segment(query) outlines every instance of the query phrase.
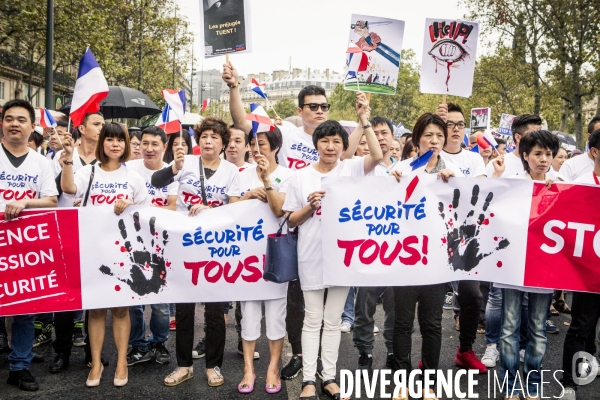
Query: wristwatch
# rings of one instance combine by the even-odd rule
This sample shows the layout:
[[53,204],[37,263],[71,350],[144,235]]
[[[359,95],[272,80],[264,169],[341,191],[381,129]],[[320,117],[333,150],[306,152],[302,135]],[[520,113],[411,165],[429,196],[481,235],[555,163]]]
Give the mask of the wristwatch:
[[71,160],[72,161],[68,161],[64,160],[63,163],[66,165],[73,165],[73,161]]
[[362,126],[363,131],[364,130],[370,128],[371,128],[371,124],[369,122],[369,124]]
[[267,191],[274,190],[272,186],[268,186],[270,187],[265,187],[266,192]]
[[230,88],[234,88],[239,86],[239,81],[238,83],[232,84],[228,84],[226,85]]

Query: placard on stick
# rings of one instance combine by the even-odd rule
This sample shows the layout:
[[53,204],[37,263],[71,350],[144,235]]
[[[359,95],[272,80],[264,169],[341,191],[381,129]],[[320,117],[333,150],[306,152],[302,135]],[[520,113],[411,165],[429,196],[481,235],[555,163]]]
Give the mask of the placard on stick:
[[420,92],[425,93],[471,97],[472,91],[478,36],[478,22],[449,20],[428,18],[425,25],[422,65],[421,69]]
[[201,19],[203,26],[202,32],[204,40],[205,58],[213,57],[230,53],[251,52],[251,33],[250,0],[201,0]]
[[490,108],[476,108],[471,110],[471,122],[470,126],[472,133],[476,130],[484,130],[490,128],[491,110]]
[[506,135],[511,135],[512,133],[511,129],[513,121],[516,117],[516,115],[507,114],[503,113],[500,120],[498,131],[499,134]]
[[346,72],[344,80],[344,89],[349,90],[359,90],[366,93],[395,94],[396,90],[404,30],[404,21],[385,18],[353,14],[350,25],[349,42],[346,60]]

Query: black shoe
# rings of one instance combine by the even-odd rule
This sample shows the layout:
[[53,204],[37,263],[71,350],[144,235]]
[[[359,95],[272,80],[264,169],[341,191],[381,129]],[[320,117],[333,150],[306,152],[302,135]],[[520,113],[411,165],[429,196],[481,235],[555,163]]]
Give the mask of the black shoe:
[[57,373],[62,371],[68,368],[69,366],[69,357],[67,356],[63,353],[58,353],[55,358],[52,364],[50,365],[49,370],[52,373]]
[[369,375],[372,373],[372,365],[373,359],[371,354],[364,352],[362,352],[359,358],[358,363],[358,369],[361,370],[367,370]]
[[302,360],[302,356],[293,355],[288,364],[281,369],[280,374],[281,379],[286,380],[291,380],[295,378],[302,371],[303,367]]
[[152,353],[148,350],[145,351],[138,348],[133,347],[127,355],[127,362],[129,367],[136,364],[150,361],[152,358]]
[[[299,397],[300,400],[318,400],[318,396],[317,395],[313,395],[311,396],[307,396]],[[302,388],[309,385],[315,386],[315,391],[316,389],[316,385],[315,381],[306,381],[302,383]],[[296,357],[298,356],[293,356]]]
[[391,369],[393,369],[394,361],[394,354],[392,353],[388,353],[387,355],[386,368]]
[[33,377],[28,369],[24,369],[17,371],[10,371],[9,376],[7,380],[7,384],[18,386],[21,390],[32,391],[36,391],[40,388],[35,378]]
[[52,330],[53,324],[45,324],[41,322],[36,321],[34,324],[35,340],[34,338],[33,348],[52,341]]
[[326,381],[322,381],[321,386],[321,391],[323,395],[324,393],[327,397],[332,398],[336,400],[340,400],[340,394],[339,392],[335,393],[331,393],[327,388],[326,390],[326,386],[333,383],[336,383],[335,379],[330,379]]
[[323,380],[323,376],[322,374],[323,368],[322,361],[321,357],[318,357],[317,360],[317,376],[322,380]]
[[165,365],[170,363],[170,354],[169,352],[164,345],[164,343],[160,343],[152,346],[151,351],[154,358],[157,363]]
[[7,336],[5,333],[0,333],[0,354],[4,353],[8,353],[9,351]]
[[195,359],[199,359],[205,357],[205,344],[204,339],[201,339],[195,347],[192,352],[192,358]]

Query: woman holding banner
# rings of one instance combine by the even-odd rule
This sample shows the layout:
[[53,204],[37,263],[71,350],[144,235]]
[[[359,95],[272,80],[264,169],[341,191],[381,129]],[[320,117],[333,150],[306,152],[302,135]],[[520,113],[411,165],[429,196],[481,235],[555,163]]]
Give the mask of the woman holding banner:
[[[266,334],[269,340],[270,356],[270,361],[267,372],[265,389],[267,393],[272,394],[280,392],[282,387],[279,372],[279,365],[286,329],[286,317],[287,297],[277,299],[258,301],[241,301],[241,331],[244,361],[244,376],[238,387],[239,393],[249,393],[253,391],[256,376],[254,372],[254,352],[257,340],[260,336],[262,313],[262,303],[264,302],[265,312]],[[282,208],[284,202],[286,189],[289,178],[294,174],[291,170],[277,164],[276,155],[282,144],[282,136],[279,128],[270,131],[257,133],[255,138],[251,132],[249,142],[256,164],[249,167],[240,173],[241,200],[257,199],[268,203],[271,210],[278,219],[284,215]]]
[[[442,317],[443,307],[446,291],[446,283],[430,285],[394,287],[395,317],[394,334],[393,338],[394,370],[407,370],[407,377],[412,369],[411,354],[413,325],[415,317],[415,309],[417,305],[418,320],[423,340],[421,353],[422,361],[421,369],[438,371],[438,366],[442,340]],[[439,115],[426,113],[419,117],[414,127],[411,140],[418,155],[413,158],[408,158],[397,164],[391,173],[399,182],[402,176],[418,174],[435,174],[447,183],[450,177],[464,176],[458,166],[442,159],[440,154],[448,136],[446,124]],[[424,392],[424,397],[428,396],[432,398],[433,391],[430,387],[429,393]],[[434,383],[436,377],[431,377]]]
[[[300,399],[317,399],[315,377],[317,370],[317,361],[320,345],[323,366],[322,375],[322,392],[330,397],[340,399],[339,387],[335,380],[338,355],[341,337],[341,318],[349,287],[329,287],[323,284],[323,271],[321,242],[322,238],[320,211],[320,201],[326,194],[321,188],[321,178],[341,176],[364,176],[371,172],[383,158],[382,152],[377,139],[369,122],[370,110],[369,103],[364,93],[358,91],[356,103],[357,114],[371,150],[368,156],[340,161],[341,154],[348,148],[348,134],[338,122],[328,121],[321,123],[313,133],[313,142],[319,155],[319,161],[297,172],[290,180],[285,199],[283,210],[292,213],[289,217],[290,227],[299,227],[298,250],[298,263],[299,275],[305,303],[305,317],[302,331],[303,367],[303,387]],[[320,330],[323,325],[322,340]]]
[[[131,150],[128,134],[119,123],[109,122],[104,125],[100,132],[95,156],[98,164],[88,164],[72,174],[74,143],[71,137],[64,138],[63,144],[65,157],[61,182],[61,186],[64,193],[72,194],[77,198],[82,198],[82,208],[89,204],[95,206],[108,205],[114,201],[114,211],[118,216],[130,205],[144,205],[149,204],[150,200],[143,178],[134,171],[125,167],[124,163],[129,159]],[[114,381],[114,386],[124,386],[128,383],[127,352],[130,329],[129,307],[111,308],[114,340],[116,345],[118,357]],[[92,363],[91,370],[85,384],[89,387],[94,387],[99,385],[103,369],[101,355],[106,329],[106,319],[107,309],[89,310],[89,319],[88,324]],[[115,192],[109,195],[101,193],[103,187],[113,187]]]
[[[225,122],[216,118],[208,117],[194,127],[194,138],[201,148],[201,156],[189,155],[183,146],[176,148],[173,162],[167,167],[153,174],[151,184],[159,189],[175,181],[179,182],[177,210],[187,212],[191,218],[204,210],[235,202],[240,199],[239,175],[237,166],[220,158],[230,140],[230,132]],[[176,352],[178,368],[165,378],[164,383],[168,386],[175,386],[193,377],[193,358],[203,358],[206,354],[206,370],[208,385],[214,387],[223,385],[224,378],[220,370],[223,360],[226,332],[226,328],[223,313],[223,302],[205,303],[206,340],[193,347],[194,329],[195,303],[180,303],[176,305]],[[210,190],[216,186],[220,190]]]
[[[526,399],[539,399],[540,394],[539,390],[542,386],[542,377],[540,373],[547,345],[546,324],[553,293],[553,289],[541,289],[494,283],[495,287],[502,288],[502,328],[500,340],[500,374],[508,379],[505,393],[505,399],[519,399],[519,391],[523,390],[526,395]],[[553,182],[547,175],[560,146],[558,138],[548,131],[541,130],[528,133],[519,141],[519,150],[525,171],[518,173],[510,178],[531,180],[545,182],[549,188]],[[528,310],[527,337],[524,361],[524,374],[527,378],[527,388],[521,388],[521,382],[517,377],[520,367],[519,342],[521,321],[521,310],[525,295],[528,294]],[[504,160],[500,158],[493,161],[494,175],[503,173],[505,168]]]

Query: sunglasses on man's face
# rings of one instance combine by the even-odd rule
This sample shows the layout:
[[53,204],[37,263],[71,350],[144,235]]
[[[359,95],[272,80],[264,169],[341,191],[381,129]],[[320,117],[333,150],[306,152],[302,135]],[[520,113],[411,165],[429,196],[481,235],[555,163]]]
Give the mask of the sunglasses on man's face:
[[330,106],[330,104],[326,103],[316,104],[318,103],[310,103],[308,104],[303,104],[302,107],[307,106],[308,106],[311,111],[317,111],[319,108],[320,107],[323,112],[327,112],[329,110]]

